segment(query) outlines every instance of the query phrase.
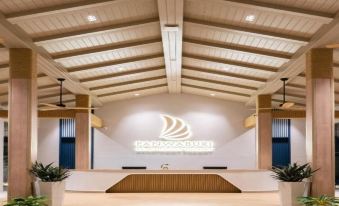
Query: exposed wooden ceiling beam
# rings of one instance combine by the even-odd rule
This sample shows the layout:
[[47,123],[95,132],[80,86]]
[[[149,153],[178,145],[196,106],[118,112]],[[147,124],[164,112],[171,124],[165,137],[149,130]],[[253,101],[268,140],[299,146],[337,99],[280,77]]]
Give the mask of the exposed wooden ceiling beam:
[[99,68],[106,67],[110,66],[111,67],[134,62],[145,61],[153,59],[162,58],[163,58],[163,54],[161,53],[157,54],[145,55],[134,57],[129,57],[127,58],[114,60],[96,63],[87,65],[83,65],[74,67],[71,67],[67,68],[67,69],[69,73],[80,72],[84,71],[95,70]]
[[211,62],[234,66],[242,67],[246,69],[252,69],[260,71],[274,73],[278,71],[278,68],[274,67],[249,63],[226,59],[213,57],[209,57],[198,55],[196,55],[184,53],[183,56],[185,58],[189,58],[198,60],[202,61],[206,61]]
[[[140,47],[149,45],[161,42],[161,38],[156,37],[152,39],[142,40],[137,40],[130,42],[122,43],[118,43],[102,45],[94,47],[85,48],[63,52],[58,54],[52,54],[52,58],[56,60],[56,59],[60,59],[71,58],[89,54],[99,53],[102,52],[113,51],[123,49],[132,49],[136,47]],[[1,69],[1,64],[0,67]]]
[[144,87],[137,88],[133,89],[125,90],[114,92],[97,95],[100,97],[114,96],[117,95],[124,94],[132,92],[138,92],[151,89],[159,88],[163,87],[167,87],[167,84],[160,84],[156,85]]
[[94,87],[90,88],[91,91],[95,91],[109,88],[113,88],[121,86],[124,86],[132,84],[144,83],[146,82],[160,80],[164,80],[166,79],[166,75],[162,75],[160,76],[144,78],[135,80],[126,81],[112,84],[110,84],[99,86]]
[[[40,78],[49,77],[47,75],[43,73],[39,73],[37,76],[38,80]],[[1,80],[0,82],[0,86],[2,84],[8,84],[8,79],[4,79],[6,80]]]
[[60,65],[55,63],[55,62],[51,57],[49,53],[41,47],[35,45],[30,37],[26,33],[19,29],[14,25],[7,21],[3,15],[4,14],[0,14],[0,35],[3,41],[7,48],[28,48],[32,50],[37,53],[37,59],[39,70],[50,77],[56,82],[56,78],[62,78],[66,79],[64,86],[66,89],[73,93],[80,94],[87,94],[91,96],[92,101],[94,105],[99,106],[102,104],[98,98],[76,80],[71,75],[67,73],[65,68]]
[[100,80],[114,78],[131,75],[135,75],[147,72],[152,72],[166,69],[163,67],[165,66],[161,66],[159,67],[155,67],[145,68],[133,70],[118,72],[110,74],[97,76],[92,77],[79,80],[83,83],[86,82],[96,81]]
[[217,89],[213,88],[205,87],[189,84],[182,84],[183,87],[196,88],[194,89],[206,90],[214,92],[222,93],[230,95],[233,95],[245,97],[249,97],[251,96],[246,94],[235,92],[229,91]]
[[285,86],[288,87],[292,87],[300,89],[305,89],[305,86],[304,85],[300,85],[291,83],[289,83]]
[[181,93],[181,77],[182,55],[182,48],[183,26],[184,4],[184,0],[157,0],[159,14],[160,20],[160,26],[161,30],[163,47],[167,78],[168,86],[169,93]]
[[131,28],[136,27],[140,27],[144,26],[148,24],[154,24],[159,22],[159,18],[149,18],[149,19],[130,21],[132,22],[123,23],[119,23],[111,25],[95,28],[91,28],[83,29],[76,31],[66,32],[59,34],[53,34],[51,35],[34,38],[33,37],[33,41],[36,43],[41,43],[50,41],[54,41],[68,38],[72,37],[76,37],[85,36],[91,34],[98,34],[109,31],[113,31]]
[[311,39],[299,36],[295,36],[287,34],[283,34],[278,32],[265,31],[260,29],[250,28],[232,25],[231,24],[219,23],[208,21],[190,18],[184,18],[184,22],[187,23],[199,25],[208,28],[215,30],[223,30],[232,31],[236,32],[249,34],[254,35],[262,36],[262,37],[279,39],[287,41],[290,41],[304,44],[308,43]]
[[[39,100],[44,99],[55,97],[59,97],[60,95],[60,93],[53,93],[55,94],[40,95],[38,97]],[[68,95],[72,95],[72,93],[67,91],[63,91],[63,96]]]
[[46,85],[38,86],[38,89],[41,90],[55,88],[59,87],[59,84],[50,84]]
[[9,68],[9,64],[7,63],[3,64],[0,64],[0,69],[8,69]]
[[218,75],[222,77],[229,77],[244,80],[252,81],[261,83],[265,83],[267,80],[263,78],[254,77],[245,75],[237,74],[229,72],[223,71],[214,70],[210,69],[202,68],[198,68],[186,66],[184,64],[183,68],[184,70],[196,72],[201,72],[207,74],[214,75]]
[[6,17],[9,21],[13,23],[17,22],[31,18],[43,17],[43,16],[62,13],[64,12],[68,12],[80,10],[90,8],[102,6],[110,5],[116,2],[122,2],[118,0],[83,0],[79,2],[63,3],[63,4],[46,7],[39,8],[30,10],[22,11],[11,13],[6,15]]
[[224,2],[241,5],[248,8],[253,9],[259,9],[277,13],[292,15],[309,18],[311,18],[318,21],[321,20],[325,23],[329,23],[334,17],[334,14],[333,14],[322,12],[312,10],[308,10],[297,7],[293,7],[282,5],[256,1],[250,0],[221,0]]
[[282,53],[272,50],[263,49],[259,48],[246,46],[238,45],[213,42],[205,40],[200,40],[189,38],[184,38],[184,43],[188,43],[198,45],[214,48],[224,49],[237,51],[266,56],[276,58],[284,59],[288,60],[291,59],[292,54]]
[[290,61],[284,65],[284,69],[280,72],[275,75],[271,80],[267,82],[265,86],[264,86],[254,93],[246,104],[247,106],[255,104],[256,99],[257,95],[262,94],[270,94],[274,93],[282,87],[281,80],[279,79],[286,77],[290,79],[287,84],[295,77],[301,73],[305,70],[306,57],[305,55],[310,49],[318,47],[322,47],[326,45],[331,42],[335,41],[338,37],[339,23],[339,15],[337,15],[331,23],[323,25],[313,36],[310,42],[306,46],[302,47],[295,53]]
[[[60,118],[58,119],[67,118],[75,118],[76,112],[75,110],[52,110],[48,111],[38,111],[38,117],[41,118]],[[95,128],[101,128],[103,127],[103,123],[102,119],[97,116],[93,114],[91,114],[91,126]],[[8,111],[6,110],[0,110],[0,118],[8,119]]]
[[208,79],[204,78],[194,77],[186,75],[182,75],[182,79],[192,80],[207,83],[214,84],[222,86],[234,87],[243,89],[252,90],[257,90],[257,87],[253,87],[239,84],[235,84],[222,81]]

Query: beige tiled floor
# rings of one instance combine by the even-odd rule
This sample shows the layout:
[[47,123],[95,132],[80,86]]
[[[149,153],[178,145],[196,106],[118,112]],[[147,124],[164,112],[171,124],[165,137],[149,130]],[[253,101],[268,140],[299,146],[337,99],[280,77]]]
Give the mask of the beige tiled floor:
[[123,206],[249,206],[247,205],[256,206],[279,206],[278,193],[244,193],[238,194],[224,193],[215,194],[217,193],[205,193],[201,194],[193,193],[146,193],[118,193],[114,194],[96,193],[67,193],[65,199],[64,206],[94,206],[98,205],[103,206],[110,206],[114,205]]

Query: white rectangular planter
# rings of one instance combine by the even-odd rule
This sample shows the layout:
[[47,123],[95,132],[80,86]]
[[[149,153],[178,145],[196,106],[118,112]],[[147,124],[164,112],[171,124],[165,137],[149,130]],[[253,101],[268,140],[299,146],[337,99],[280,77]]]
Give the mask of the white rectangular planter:
[[35,194],[39,196],[43,196],[47,198],[47,202],[48,206],[62,206],[64,197],[65,186],[65,182],[64,181],[58,182],[48,182],[36,181],[34,184]]
[[282,206],[300,206],[300,205],[297,200],[298,197],[304,196],[308,196],[309,194],[310,182],[279,182],[279,192],[281,203]]

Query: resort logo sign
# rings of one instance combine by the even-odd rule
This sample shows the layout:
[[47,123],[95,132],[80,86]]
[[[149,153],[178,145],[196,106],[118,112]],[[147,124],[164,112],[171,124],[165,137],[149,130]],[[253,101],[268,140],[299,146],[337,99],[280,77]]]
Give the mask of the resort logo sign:
[[202,153],[213,152],[215,148],[214,147],[214,142],[206,140],[190,140],[192,137],[192,133],[190,128],[188,124],[179,118],[168,115],[161,115],[162,121],[163,119],[164,124],[163,128],[159,137],[162,140],[138,140],[134,142],[134,148],[136,152],[142,152],[146,153],[153,152],[164,152],[171,153],[175,152],[184,153]]

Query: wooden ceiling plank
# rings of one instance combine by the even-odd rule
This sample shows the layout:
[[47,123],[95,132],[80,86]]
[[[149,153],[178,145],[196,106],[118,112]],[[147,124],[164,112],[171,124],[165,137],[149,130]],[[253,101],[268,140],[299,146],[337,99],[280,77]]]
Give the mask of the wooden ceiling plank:
[[158,9],[160,20],[160,24],[165,62],[167,78],[169,93],[181,93],[181,78],[182,56],[182,49],[183,27],[184,5],[184,0],[157,0],[158,5]]
[[183,68],[185,70],[195,72],[201,72],[207,74],[217,75],[223,77],[229,77],[238,79],[245,80],[253,81],[261,83],[265,83],[267,80],[263,78],[254,77],[245,75],[237,74],[229,72],[223,71],[214,70],[210,69],[203,68],[199,68],[187,66],[184,65]]
[[288,6],[269,3],[250,0],[221,0],[224,2],[229,2],[229,3],[241,5],[247,8],[254,9],[259,9],[269,11],[271,12],[284,14],[291,15],[296,15],[302,17],[311,18],[318,21],[320,20],[325,23],[329,23],[333,19],[335,15],[333,14],[322,12],[312,10],[308,10],[298,7],[294,7]]
[[8,14],[5,16],[10,22],[15,23],[32,18],[42,17],[48,15],[59,14],[59,13],[75,11],[90,8],[102,6],[111,5],[114,3],[124,1],[122,0],[82,0],[84,1],[77,2],[65,3],[63,4],[46,7],[33,9],[31,10],[21,11]]
[[195,24],[208,28],[216,30],[221,30],[219,29],[225,30],[232,31],[254,35],[262,36],[268,38],[280,39],[282,40],[294,42],[303,44],[307,44],[310,40],[310,39],[305,37],[297,36],[275,32],[260,30],[262,29],[248,28],[234,25],[222,23],[218,23],[209,21],[202,20],[190,18],[184,18],[184,22],[186,23]]
[[[136,47],[140,47],[145,46],[152,44],[159,43],[161,42],[161,38],[151,38],[153,39],[143,40],[135,40],[131,42],[123,43],[118,43],[107,45],[102,45],[95,47],[85,48],[76,50],[72,50],[58,54],[52,54],[52,58],[56,60],[57,59],[61,59],[77,57],[83,55],[91,54],[109,51],[113,51],[123,49],[132,49]],[[0,67],[1,69],[1,64]]]
[[94,70],[100,68],[110,66],[116,66],[133,62],[135,63],[136,62],[150,60],[152,59],[163,58],[163,54],[161,53],[157,54],[145,55],[135,57],[131,57],[127,58],[114,60],[96,63],[87,65],[83,65],[75,67],[71,67],[67,68],[67,70],[70,74],[71,73]]
[[194,77],[187,75],[182,75],[182,79],[184,79],[198,81],[213,84],[214,84],[222,86],[226,86],[239,88],[251,90],[257,90],[257,87],[253,87],[239,84],[235,84],[222,81],[208,79],[204,78]]
[[124,86],[132,84],[143,83],[151,81],[159,80],[163,80],[167,78],[166,77],[165,75],[160,75],[162,76],[151,77],[145,78],[134,80],[127,81],[111,84],[110,84],[99,86],[88,88],[92,91],[95,91],[103,89],[119,87],[120,86]]
[[163,87],[167,87],[167,84],[157,84],[159,85],[155,85],[144,87],[136,88],[134,89],[124,90],[116,92],[106,93],[98,95],[98,97],[103,97],[112,96],[128,93],[133,92],[137,92],[151,89]]
[[282,87],[281,80],[279,79],[287,77],[290,79],[287,83],[303,72],[304,73],[306,60],[305,55],[310,49],[318,47],[322,47],[328,44],[332,41],[333,42],[337,38],[339,27],[339,15],[336,15],[334,19],[331,23],[323,25],[323,27],[316,32],[311,39],[311,40],[306,46],[302,47],[295,53],[290,61],[285,65],[283,70],[276,75],[268,82],[264,86],[254,93],[246,104],[247,105],[254,105],[257,95],[262,94],[270,94],[274,93]]
[[33,51],[37,53],[37,59],[39,70],[44,73],[50,77],[56,82],[56,78],[62,78],[66,79],[64,86],[68,90],[73,93],[80,94],[87,94],[91,96],[94,105],[98,106],[102,105],[101,101],[93,94],[91,94],[89,90],[82,85],[69,74],[67,73],[65,68],[58,64],[53,60],[48,52],[42,48],[34,44],[32,40],[26,33],[19,29],[14,25],[7,21],[3,14],[0,14],[0,34],[6,47],[11,48],[29,48],[33,50]]
[[96,28],[91,28],[83,29],[75,31],[67,32],[59,34],[54,34],[46,36],[39,37],[33,38],[33,42],[38,43],[42,43],[51,41],[55,41],[65,39],[72,37],[80,37],[92,34],[98,34],[110,31],[114,31],[126,29],[130,28],[141,27],[150,24],[158,23],[160,19],[156,18],[147,18],[149,19],[135,20],[130,22],[120,23],[104,26]]
[[214,48],[224,49],[237,51],[267,56],[269,57],[278,58],[282,59],[287,60],[291,59],[292,54],[282,53],[270,50],[266,50],[258,48],[245,46],[238,45],[234,45],[222,43],[212,42],[205,40],[201,40],[189,38],[184,38],[184,43],[188,43],[198,45]]
[[247,63],[248,62],[234,61],[236,60],[223,59],[214,57],[210,57],[198,55],[184,53],[183,56],[185,58],[189,58],[198,60],[211,62],[223,64],[228,65],[243,67],[245,68],[258,70],[260,71],[273,73],[277,72],[279,68],[262,65]]
[[207,90],[209,91],[221,93],[233,95],[245,97],[249,97],[251,96],[246,94],[235,92],[234,92],[223,90],[213,88],[205,87],[189,84],[182,84],[183,87],[195,88],[196,89]]
[[80,80],[81,83],[88,82],[96,81],[106,79],[115,78],[124,76],[133,75],[139,74],[147,72],[152,72],[166,69],[163,67],[165,66],[161,66],[159,67],[155,67],[145,68],[133,70],[125,71],[109,74],[97,76],[92,77],[83,79]]

